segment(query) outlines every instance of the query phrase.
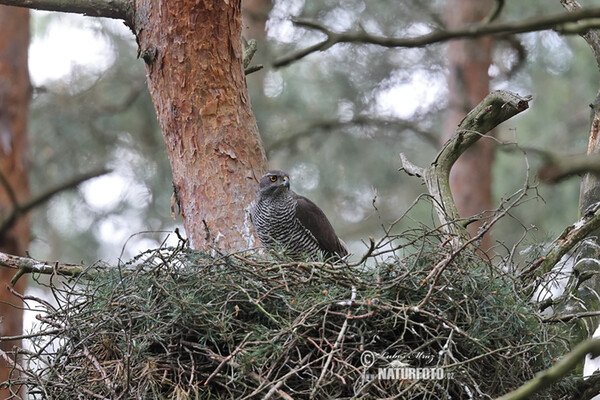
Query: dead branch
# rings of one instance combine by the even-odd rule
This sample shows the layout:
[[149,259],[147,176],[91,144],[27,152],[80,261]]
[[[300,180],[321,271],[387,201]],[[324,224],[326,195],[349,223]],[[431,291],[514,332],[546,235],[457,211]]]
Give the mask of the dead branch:
[[498,400],[514,400],[529,399],[534,394],[558,381],[568,374],[572,370],[585,358],[589,352],[594,358],[600,355],[600,339],[592,339],[581,343],[561,360],[550,368],[540,373],[534,378],[519,388],[497,399]]
[[561,259],[568,252],[584,240],[587,236],[600,227],[600,203],[587,210],[579,221],[567,227],[555,241],[552,248],[549,253],[538,259],[528,268],[521,274],[521,277],[527,277],[534,272],[538,277],[550,271]]
[[101,167],[101,169],[91,171],[74,177],[68,180],[48,189],[20,205],[14,196],[14,192],[7,181],[0,176],[0,181],[11,198],[13,208],[10,214],[3,219],[0,223],[0,236],[11,228],[18,219],[33,209],[46,202],[58,193],[71,189],[88,180],[111,172],[112,171]]
[[568,322],[574,319],[581,318],[597,317],[600,316],[600,311],[590,311],[586,312],[582,312],[562,315],[560,315],[543,319],[542,322],[547,323]]
[[501,123],[520,113],[528,108],[531,96],[522,97],[516,94],[506,91],[493,91],[476,107],[465,117],[459,126],[456,133],[445,145],[428,168],[422,169],[417,167],[410,163],[406,163],[407,158],[401,154],[401,158],[404,170],[413,175],[421,176],[434,200],[436,211],[441,224],[446,232],[456,238],[467,238],[467,233],[463,226],[454,222],[460,218],[450,189],[449,178],[451,168],[461,154],[488,132]]
[[133,2],[129,0],[72,0],[68,1],[60,0],[0,0],[0,4],[49,11],[55,11],[81,14],[94,17],[103,17],[126,20],[128,21],[132,20],[133,14]]
[[303,129],[287,136],[266,144],[265,148],[268,153],[276,149],[292,146],[300,140],[315,135],[320,131],[328,131],[339,130],[349,128],[356,126],[363,127],[370,127],[391,128],[398,132],[411,131],[435,148],[439,147],[439,138],[432,132],[419,128],[418,124],[412,121],[395,118],[374,118],[366,116],[357,116],[348,121],[332,120],[318,121]]
[[520,21],[485,23],[468,26],[454,30],[438,30],[421,36],[409,38],[393,38],[369,34],[365,31],[337,33],[325,26],[314,21],[296,20],[292,21],[297,25],[306,28],[316,30],[326,35],[326,39],[316,44],[276,60],[273,64],[275,68],[286,66],[312,53],[325,50],[338,43],[374,44],[385,47],[400,47],[407,48],[422,47],[436,43],[445,42],[451,40],[470,38],[476,38],[487,35],[512,34],[531,32],[553,29],[565,34],[584,34],[588,29],[600,28],[600,8],[588,8],[566,13],[562,13],[539,17],[528,18]]
[[501,14],[505,4],[505,0],[495,0],[495,3],[491,10],[488,14],[483,20],[482,23],[490,23],[496,20],[500,15]]
[[573,155],[561,157],[551,156],[547,161],[540,169],[538,172],[538,176],[542,182],[555,183],[571,176],[588,172],[598,175],[600,174],[600,154],[595,153],[588,155],[583,154],[579,155]]
[[50,275],[55,274],[74,277],[79,276],[87,270],[87,267],[78,264],[54,263],[43,261],[39,261],[32,258],[25,257],[21,257],[4,253],[0,253],[0,266],[18,270],[11,281],[13,287],[21,276],[27,273],[34,273]]

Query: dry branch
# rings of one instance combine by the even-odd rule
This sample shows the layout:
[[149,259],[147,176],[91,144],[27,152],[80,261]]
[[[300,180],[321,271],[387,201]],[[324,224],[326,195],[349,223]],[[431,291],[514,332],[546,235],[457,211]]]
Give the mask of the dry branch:
[[403,168],[409,174],[419,176],[423,178],[430,194],[432,195],[440,223],[451,236],[464,239],[468,236],[465,228],[455,222],[460,218],[450,189],[449,178],[451,168],[461,154],[488,132],[501,123],[509,119],[528,108],[531,96],[522,97],[516,94],[506,91],[493,91],[476,107],[465,117],[458,127],[457,132],[445,145],[428,168],[422,169],[410,163],[402,153],[401,157]]
[[538,172],[538,176],[540,180],[545,182],[554,183],[574,175],[581,174],[588,172],[596,175],[600,175],[600,154],[595,153],[588,155],[573,155],[561,157],[555,156],[550,157],[546,163],[542,166]]
[[357,32],[336,33],[325,26],[313,21],[297,20],[293,21],[296,25],[319,31],[327,36],[325,40],[306,48],[276,60],[273,64],[276,68],[285,66],[317,51],[323,51],[338,43],[348,43],[373,44],[385,47],[402,47],[407,48],[420,47],[456,39],[475,38],[488,35],[504,35],[539,31],[553,29],[565,34],[584,34],[588,29],[600,28],[600,8],[588,8],[568,13],[562,13],[538,17],[534,17],[514,22],[497,22],[468,26],[454,30],[440,30],[421,36],[410,38],[393,38],[369,34],[363,31]]
[[566,228],[554,242],[552,248],[546,255],[539,258],[528,267],[520,276],[527,277],[534,273],[537,277],[550,271],[561,259],[567,253],[577,245],[581,243],[586,237],[596,230],[600,228],[600,204],[596,204],[585,212],[580,220]]
[[71,189],[88,180],[111,172],[110,170],[103,168],[95,170],[79,175],[48,189],[37,195],[23,204],[19,204],[10,185],[0,173],[0,181],[10,197],[13,208],[10,214],[3,219],[0,223],[0,235],[4,233],[11,228],[18,219],[33,209],[46,202],[54,196],[61,192]]
[[41,10],[83,14],[83,15],[95,17],[105,17],[130,21],[133,16],[133,1],[129,0],[71,0],[67,1],[63,0],[0,0],[0,4]]
[[13,287],[21,276],[27,273],[34,273],[50,275],[55,274],[74,277],[80,275],[87,270],[87,267],[81,265],[73,264],[59,263],[57,262],[53,263],[45,261],[39,261],[32,258],[25,257],[21,257],[4,253],[0,253],[0,266],[18,270],[11,281]]

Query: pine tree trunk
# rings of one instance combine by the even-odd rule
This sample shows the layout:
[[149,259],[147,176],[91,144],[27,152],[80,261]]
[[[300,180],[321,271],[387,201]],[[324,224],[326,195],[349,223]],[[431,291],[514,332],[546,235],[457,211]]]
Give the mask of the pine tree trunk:
[[[26,158],[27,141],[26,136],[28,111],[30,95],[30,85],[27,60],[29,41],[29,10],[19,8],[0,6],[0,172],[4,177],[10,189],[0,185],[0,218],[7,216],[13,209],[13,195],[17,202],[23,202],[29,197],[28,174],[28,164]],[[20,300],[9,292],[7,287],[14,274],[14,269],[0,268],[0,336],[21,335],[23,315],[21,310],[10,305],[11,304],[22,307]],[[12,254],[24,256],[29,242],[29,225],[27,217],[21,217],[11,229],[0,236],[0,251]],[[7,380],[11,369],[1,360],[0,365],[0,382]],[[13,350],[13,346],[19,345],[21,341],[1,341],[0,348],[5,352]],[[16,288],[18,292],[23,293],[26,279],[21,279]],[[0,393],[0,398],[10,398],[10,391],[4,388]]]
[[245,210],[255,195],[255,187],[264,169],[266,162],[255,119],[250,104],[242,62],[241,21],[241,5],[239,0],[230,2],[171,0],[162,2],[138,1],[134,26],[139,46],[140,55],[146,63],[149,87],[166,144],[185,228],[193,247],[201,249],[214,244],[225,250],[236,250],[256,245],[253,228]]
[[[448,45],[448,72],[449,104],[444,127],[444,142],[454,135],[458,126],[467,113],[489,94],[489,79],[488,70],[491,63],[492,37],[484,37],[476,40],[451,41]],[[491,170],[494,154],[494,141],[487,139],[482,139],[464,153],[453,166],[450,177],[450,184],[459,214],[462,218],[467,218],[487,210],[491,210],[493,205],[491,187]],[[493,2],[486,0],[449,0],[446,9],[446,19],[449,29],[461,27],[471,23],[480,22],[489,11]],[[476,234],[484,221],[468,225],[468,230],[471,235]],[[484,250],[490,249],[491,238],[486,233],[480,246]]]

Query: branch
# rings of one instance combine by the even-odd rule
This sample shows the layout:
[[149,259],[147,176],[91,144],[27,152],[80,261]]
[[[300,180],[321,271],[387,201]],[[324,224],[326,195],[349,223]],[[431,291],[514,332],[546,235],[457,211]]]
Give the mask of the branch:
[[526,277],[536,270],[540,269],[536,274],[538,276],[548,272],[558,263],[565,254],[578,244],[596,229],[600,228],[600,203],[596,203],[585,211],[584,215],[580,220],[566,228],[556,240],[548,254],[536,260],[531,266],[521,273],[520,277]]
[[59,262],[52,263],[45,261],[40,261],[27,257],[21,257],[0,252],[0,266],[18,270],[11,281],[11,285],[14,286],[20,277],[26,273],[36,273],[49,275],[56,274],[67,276],[75,277],[80,275],[86,271],[87,267],[81,265],[75,264],[57,263]]
[[581,343],[574,349],[552,367],[539,373],[536,377],[517,389],[497,399],[498,400],[512,400],[531,399],[532,395],[560,380],[578,365],[586,356],[589,352],[594,357],[600,356],[600,339],[591,339]]
[[0,4],[41,10],[83,14],[83,15],[95,17],[103,17],[133,21],[134,9],[134,2],[130,0],[71,0],[67,1],[63,0],[0,0]]
[[347,121],[341,121],[337,119],[317,121],[313,123],[305,129],[296,132],[266,145],[266,152],[268,153],[276,149],[292,145],[302,139],[314,135],[321,130],[326,131],[356,126],[370,126],[386,128],[392,128],[403,131],[408,130],[412,131],[436,149],[439,145],[439,139],[434,133],[419,128],[417,123],[412,121],[395,118],[387,118],[371,117],[359,115]]
[[498,90],[492,92],[462,120],[455,135],[447,142],[428,168],[421,169],[408,162],[405,156],[401,156],[404,170],[410,173],[422,176],[428,189],[434,200],[434,204],[442,227],[452,236],[466,237],[466,230],[453,222],[460,218],[450,189],[449,178],[451,169],[458,157],[484,135],[498,125],[525,110],[529,107],[530,96],[522,97],[511,92]]
[[562,157],[551,156],[547,158],[547,162],[542,166],[538,172],[538,176],[542,182],[555,183],[573,175],[582,174],[588,172],[598,175],[600,175],[600,154],[596,153],[597,154],[585,155],[573,155]]
[[[590,47],[595,57],[597,63],[600,67],[600,35],[598,31],[594,29],[581,33],[581,35],[586,41]],[[567,11],[574,12],[581,11],[582,9],[581,5],[579,4],[577,0],[560,0],[561,3]]]
[[[552,29],[557,30],[564,34],[581,34],[583,29],[600,28],[600,21],[594,19],[600,18],[600,8],[589,8],[567,13],[562,13],[539,17],[535,17],[513,22],[498,22],[473,25],[454,30],[438,30],[424,35],[411,38],[393,38],[369,34],[365,31],[337,33],[316,22],[300,20],[293,21],[296,25],[307,28],[317,30],[326,35],[326,39],[309,47],[276,60],[273,64],[276,68],[285,66],[314,52],[323,51],[338,43],[350,43],[373,44],[385,47],[402,47],[407,48],[422,47],[436,43],[465,38],[477,38],[488,35],[525,33]],[[579,25],[574,23],[590,20],[591,24]]]
[[13,208],[10,214],[0,222],[0,235],[1,235],[11,228],[17,220],[28,212],[44,203],[57,194],[61,192],[75,187],[85,181],[111,172],[110,170],[104,168],[92,171],[74,177],[54,187],[48,189],[23,204],[13,203]]
[[505,4],[505,0],[495,0],[495,2],[494,6],[487,16],[483,19],[482,23],[490,23],[498,19],[503,9]]
[[583,312],[561,315],[560,315],[543,319],[542,318],[542,322],[546,323],[567,322],[571,321],[572,319],[581,318],[596,317],[600,316],[600,311],[589,311],[587,312]]

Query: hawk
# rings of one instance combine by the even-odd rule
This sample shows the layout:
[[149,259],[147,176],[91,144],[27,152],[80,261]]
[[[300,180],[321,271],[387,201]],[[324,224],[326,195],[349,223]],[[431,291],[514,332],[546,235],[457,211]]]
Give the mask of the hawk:
[[259,181],[257,196],[250,206],[250,217],[260,240],[266,248],[271,249],[281,250],[289,257],[296,260],[319,260],[319,252],[324,257],[338,260],[348,254],[348,250],[345,244],[337,235],[334,229],[322,210],[313,202],[305,197],[298,195],[290,189],[290,182],[288,174],[280,170],[274,170],[266,172]]

